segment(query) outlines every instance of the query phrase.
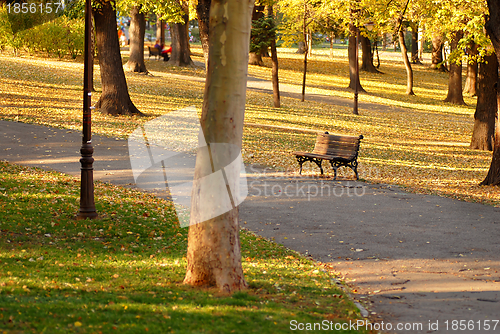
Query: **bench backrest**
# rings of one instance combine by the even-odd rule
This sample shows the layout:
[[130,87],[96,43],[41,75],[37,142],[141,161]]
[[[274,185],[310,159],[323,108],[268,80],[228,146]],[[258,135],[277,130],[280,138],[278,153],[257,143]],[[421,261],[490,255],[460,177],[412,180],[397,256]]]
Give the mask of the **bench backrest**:
[[316,140],[315,147],[313,153],[317,154],[328,155],[334,155],[343,158],[348,159],[352,159],[356,157],[358,153],[359,149],[360,141],[364,137],[362,135],[358,136],[351,136],[333,135],[326,133],[319,133]]
[[155,54],[158,55],[160,54],[160,50],[159,49],[154,47],[148,46],[149,52],[150,54],[155,55]]

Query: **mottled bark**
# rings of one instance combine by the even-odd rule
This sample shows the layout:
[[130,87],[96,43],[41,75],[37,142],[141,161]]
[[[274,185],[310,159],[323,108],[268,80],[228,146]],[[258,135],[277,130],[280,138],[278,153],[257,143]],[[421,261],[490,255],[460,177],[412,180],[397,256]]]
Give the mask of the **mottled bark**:
[[[251,21],[251,12],[253,8],[253,0],[234,1],[230,0],[212,0],[210,15],[209,60],[202,112],[200,121],[205,140],[208,146],[220,143],[228,144],[229,151],[224,154],[208,154],[208,150],[200,150],[196,158],[195,176],[194,180],[190,226],[188,235],[187,270],[184,283],[197,286],[214,286],[223,292],[230,293],[247,288],[241,264],[238,215],[237,207],[208,220],[202,216],[221,205],[220,198],[208,198],[202,195],[204,177],[215,173],[215,167],[226,167],[235,157],[233,147],[241,149],[245,106]],[[231,178],[227,176],[228,187],[234,190]]]

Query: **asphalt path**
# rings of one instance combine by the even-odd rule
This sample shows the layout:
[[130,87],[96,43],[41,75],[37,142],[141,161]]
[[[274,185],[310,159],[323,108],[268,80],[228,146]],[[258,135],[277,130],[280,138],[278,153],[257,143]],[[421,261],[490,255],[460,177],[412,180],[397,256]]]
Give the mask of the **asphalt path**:
[[[296,171],[279,173],[256,165],[246,166],[249,195],[240,207],[241,226],[322,262],[330,262],[351,288],[351,295],[368,310],[370,321],[376,322],[375,328],[390,333],[500,333],[500,208],[435,196],[407,193],[395,185],[370,184],[347,179],[337,181],[309,176],[299,176]],[[81,144],[81,134],[74,130],[60,129],[14,122],[0,121],[0,159],[12,163],[58,171],[76,176],[80,174],[79,151]],[[95,180],[137,188],[130,165],[127,140],[93,135]],[[149,184],[147,174],[140,186],[160,197],[169,198],[165,190]],[[257,80],[249,81],[249,88],[269,92],[271,84]],[[323,96],[321,102],[336,104],[340,100]],[[376,107],[382,112],[393,110],[382,106]],[[290,96],[295,97],[296,92],[289,89]],[[305,133],[311,131],[296,129]]]

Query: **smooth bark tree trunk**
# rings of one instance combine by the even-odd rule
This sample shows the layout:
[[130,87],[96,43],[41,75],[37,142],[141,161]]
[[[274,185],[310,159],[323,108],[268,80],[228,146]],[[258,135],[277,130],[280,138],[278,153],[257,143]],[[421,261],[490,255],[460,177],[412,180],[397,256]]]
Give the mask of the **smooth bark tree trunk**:
[[[462,81],[462,63],[461,59],[456,59],[450,62],[449,76],[448,93],[447,97],[445,98],[444,102],[449,102],[453,104],[462,105],[466,105],[463,98]],[[450,44],[452,53],[458,48],[458,44],[460,40],[463,36],[463,31],[458,31],[454,33]]]
[[145,14],[141,12],[141,6],[134,6],[130,12],[131,20],[129,31],[130,43],[130,56],[128,62],[124,65],[127,70],[134,72],[144,73],[148,73],[144,61],[144,48],[145,26],[146,28],[145,19]]
[[373,54],[370,39],[362,35],[360,35],[360,42],[362,50],[362,64],[360,68],[360,70],[365,71],[371,73],[380,73],[374,65],[373,62]]
[[209,15],[211,3],[211,0],[198,0],[196,7],[197,17],[201,42],[202,46],[205,63],[205,69],[208,69],[209,45]]
[[465,84],[463,92],[464,94],[468,94],[470,96],[477,96],[477,89],[478,67],[478,63],[476,57],[478,54],[477,44],[471,41],[467,50],[468,55],[467,68],[467,75]]
[[[209,148],[205,151],[200,149],[196,158],[195,176],[194,180],[190,226],[188,235],[187,270],[184,283],[197,286],[214,286],[223,292],[230,293],[247,288],[242,268],[239,237],[238,208],[233,206],[232,210],[205,221],[202,216],[221,205],[220,199],[203,196],[204,177],[213,174],[233,161],[234,156],[241,153],[245,105],[251,23],[251,14],[255,0],[212,0],[210,11],[210,41],[209,60],[202,112],[201,123],[205,141]],[[217,152],[223,154],[215,154],[211,147],[220,143],[226,144],[227,152]],[[238,180],[227,176],[226,188],[237,189]],[[237,146],[239,153],[231,148]]]
[[109,1],[102,0],[98,9],[93,9],[96,29],[96,44],[99,54],[99,63],[101,75],[102,93],[99,100],[95,105],[96,109],[102,113],[114,115],[120,114],[125,115],[142,114],[131,101],[123,68],[117,31],[116,14],[113,4]]
[[431,64],[431,68],[435,69],[442,72],[446,72],[447,70],[446,64],[444,63],[443,52],[443,47],[444,45],[442,36],[438,34],[434,34],[432,37],[432,45]]
[[408,57],[408,51],[405,42],[404,37],[404,33],[403,29],[399,29],[398,36],[403,60],[407,74],[407,85],[406,94],[409,95],[415,95],[413,91],[413,72],[410,61]]
[[348,52],[349,66],[350,82],[348,88],[355,90],[357,84],[358,92],[366,92],[360,84],[359,75],[356,75],[356,63],[357,59],[356,50],[357,49],[356,45],[357,37],[356,39],[357,32],[357,28],[354,24],[350,23],[349,26],[350,34],[348,42]]
[[412,64],[421,64],[419,56],[419,45],[418,41],[419,41],[418,35],[419,37],[418,30],[418,23],[412,22],[411,25],[411,34],[412,38],[411,49],[411,60]]
[[[275,108],[280,108],[280,98],[279,83],[278,68],[279,70],[276,43],[276,35],[271,39],[271,43],[270,47],[271,51],[272,69],[273,96],[273,102]],[[268,4],[267,8],[268,12],[268,16],[273,18],[273,20],[275,19],[273,11],[273,6]]]
[[189,66],[193,64],[192,60],[190,56],[189,36],[188,32],[189,18],[189,10],[187,2],[182,2],[180,3],[182,10],[184,13],[182,16],[184,23],[174,23],[170,24],[171,28],[172,47],[172,51],[169,63],[178,66]]
[[419,26],[419,39],[418,43],[419,55],[419,60],[422,61],[423,61],[424,44],[425,40],[424,35],[424,30],[420,24]]
[[495,89],[492,89],[498,81],[498,62],[495,54],[484,56],[484,61],[480,65],[478,80],[478,89],[476,110],[474,116],[475,122],[470,146],[472,149],[487,150],[492,150],[494,141],[495,125],[496,114],[498,109],[497,102],[497,93]]
[[[487,0],[490,15],[487,19],[485,26],[487,32],[493,45],[498,63],[500,63],[500,0]],[[493,152],[492,159],[488,173],[485,179],[479,185],[500,185],[500,126],[496,126]],[[500,105],[500,95],[496,84],[495,88],[497,95],[497,123],[498,121],[498,108]]]

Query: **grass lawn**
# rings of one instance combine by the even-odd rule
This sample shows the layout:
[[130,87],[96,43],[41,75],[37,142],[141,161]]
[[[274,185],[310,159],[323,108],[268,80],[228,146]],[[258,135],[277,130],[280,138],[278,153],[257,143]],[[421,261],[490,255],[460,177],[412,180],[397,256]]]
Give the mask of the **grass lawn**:
[[[381,74],[361,73],[361,82],[368,93],[360,94],[360,101],[379,103],[382,107],[372,110],[360,110],[360,116],[354,116],[348,108],[282,97],[282,109],[273,108],[271,95],[251,91],[247,92],[246,122],[308,129],[354,135],[363,134],[359,161],[361,178],[369,182],[398,184],[412,191],[435,194],[494,205],[500,205],[500,187],[479,187],[478,183],[485,178],[491,159],[491,152],[472,150],[468,147],[472,133],[475,98],[465,97],[467,106],[457,106],[441,102],[446,97],[448,76],[434,71],[425,66],[414,66],[416,96],[405,96],[406,74],[398,53],[387,51],[381,53]],[[81,129],[82,63],[77,61],[60,61],[27,56],[15,58],[4,54],[0,59],[0,118],[74,129]],[[201,108],[204,83],[172,75],[203,77],[204,71],[198,67],[185,69],[168,66],[164,62],[151,59],[146,64],[152,75],[128,73],[127,78],[132,100],[147,117],[114,117],[93,113],[93,131],[99,134],[124,138],[139,125],[170,111],[193,105]],[[267,128],[245,127],[243,148],[245,161],[297,172],[297,163],[291,153],[296,150],[312,150],[316,136],[295,132]],[[335,49],[331,59],[329,49],[315,49],[308,65],[308,93],[320,94],[352,98],[352,93],[347,89],[348,79],[346,49]],[[296,84],[301,82],[302,56],[295,54],[293,49],[279,48],[281,82]],[[270,79],[270,60],[264,59],[266,67],[249,66],[249,74],[264,79]],[[99,69],[96,65],[94,102],[99,98]],[[193,60],[203,62],[200,46],[193,46]],[[350,170],[341,169],[340,176],[352,177]],[[314,165],[305,165],[315,174]],[[405,111],[397,111],[394,107],[401,107]]]
[[[280,246],[242,231],[243,263],[250,290],[230,297],[208,290],[192,289],[181,284],[185,270],[186,230],[178,227],[170,203],[130,190],[96,183],[96,203],[102,218],[89,222],[75,222],[71,217],[77,212],[79,183],[73,177],[0,163],[0,262],[0,329],[10,333],[39,332],[52,333],[65,332],[106,333],[111,331],[169,333],[290,332],[290,319],[306,322],[327,320],[348,321],[357,317],[354,307],[336,287],[331,267],[315,264]],[[474,99],[466,98],[467,106],[455,106],[440,102],[446,97],[448,77],[422,66],[415,66],[415,97],[405,96],[406,73],[396,53],[381,53],[381,74],[362,73],[361,82],[368,93],[360,95],[360,100],[378,103],[384,106],[375,110],[360,110],[360,116],[354,116],[349,108],[287,98],[282,99],[283,108],[272,108],[272,95],[251,91],[247,93],[246,122],[365,136],[360,151],[360,177],[368,182],[398,184],[412,191],[437,194],[469,201],[500,205],[499,187],[477,187],[489,168],[491,153],[468,149],[473,123]],[[78,61],[61,61],[27,56],[13,57],[3,53],[0,58],[0,118],[80,130],[83,64]],[[124,138],[138,126],[170,111],[193,105],[201,108],[204,83],[178,77],[173,74],[203,77],[201,68],[180,69],[152,59],[145,62],[152,75],[128,73],[127,78],[132,100],[147,117],[114,117],[93,113],[93,132],[103,135]],[[296,150],[312,150],[316,136],[288,130],[258,127],[245,127],[243,148],[245,161],[287,170],[298,171],[296,160],[290,153]],[[348,81],[346,50],[336,49],[331,60],[328,50],[315,50],[309,64],[307,92],[351,98],[353,93],[346,89]],[[290,49],[280,49],[280,73],[282,82],[294,84],[300,83],[302,58]],[[270,77],[270,62],[265,58],[266,67],[250,66],[249,71],[252,76],[266,79]],[[99,70],[96,66],[94,101],[100,96]],[[202,62],[200,47],[193,47],[194,59]],[[352,177],[350,170],[340,172],[340,177]],[[306,174],[317,174],[312,165]]]
[[96,182],[96,204],[100,217],[96,220],[76,221],[72,218],[78,212],[79,179],[62,174],[0,163],[0,333],[236,333],[290,333],[290,321],[295,320],[299,323],[342,323],[359,319],[358,310],[338,287],[333,268],[327,264],[319,264],[281,246],[263,239],[245,231],[241,231],[243,265],[246,278],[250,287],[247,291],[228,296],[209,289],[196,289],[182,284],[186,265],[187,229],[180,228],[171,203],[136,191]]

